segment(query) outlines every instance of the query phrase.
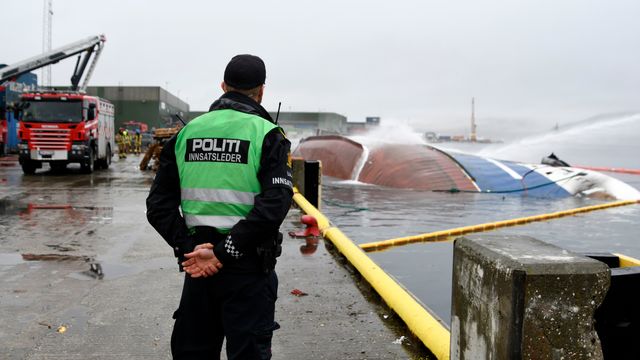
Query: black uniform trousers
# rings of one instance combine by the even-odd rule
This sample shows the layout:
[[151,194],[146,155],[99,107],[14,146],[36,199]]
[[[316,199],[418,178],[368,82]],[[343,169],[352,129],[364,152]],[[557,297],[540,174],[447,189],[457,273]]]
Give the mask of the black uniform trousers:
[[274,320],[275,303],[277,296],[278,279],[274,270],[267,274],[261,273],[226,273],[223,268],[218,274],[205,278],[192,278],[186,274],[179,308],[174,314],[175,322],[171,340],[172,358],[182,360],[219,359],[224,338],[226,337],[226,351],[228,360],[245,359],[271,359],[271,335],[279,326]]

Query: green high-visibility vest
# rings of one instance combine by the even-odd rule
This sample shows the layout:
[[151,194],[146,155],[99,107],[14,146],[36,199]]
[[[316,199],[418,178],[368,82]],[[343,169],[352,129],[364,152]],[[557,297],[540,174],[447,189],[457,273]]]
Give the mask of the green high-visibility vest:
[[261,190],[261,185],[257,177],[259,171],[262,152],[262,146],[265,135],[277,126],[261,117],[229,109],[213,111],[200,116],[188,123],[178,134],[175,149],[181,189],[181,204],[182,212],[188,227],[199,226],[212,226],[225,233],[246,216],[254,206],[254,198]]

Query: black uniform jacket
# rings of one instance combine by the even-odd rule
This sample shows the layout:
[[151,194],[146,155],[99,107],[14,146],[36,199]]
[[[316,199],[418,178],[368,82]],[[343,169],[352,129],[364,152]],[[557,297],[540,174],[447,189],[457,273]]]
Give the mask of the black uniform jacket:
[[[266,238],[276,235],[290,207],[292,198],[291,171],[288,162],[290,143],[277,127],[266,135],[263,142],[259,173],[257,175],[262,187],[262,192],[255,196],[254,206],[245,219],[238,222],[231,230],[229,238],[210,227],[198,227],[197,231],[189,231],[179,209],[181,201],[180,183],[175,154],[176,135],[164,145],[159,161],[159,167],[146,201],[148,221],[174,250],[179,262],[184,261],[184,254],[192,251],[197,244],[208,242],[215,244],[214,252],[226,271],[256,271],[259,267],[255,248]],[[230,109],[259,116],[273,123],[267,111],[252,99],[240,93],[228,92],[212,104],[209,111]]]

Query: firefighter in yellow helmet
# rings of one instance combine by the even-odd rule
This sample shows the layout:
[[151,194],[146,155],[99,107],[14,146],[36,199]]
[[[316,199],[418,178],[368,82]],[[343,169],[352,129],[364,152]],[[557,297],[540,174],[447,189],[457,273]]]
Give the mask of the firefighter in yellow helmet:
[[119,159],[121,159],[126,158],[125,139],[125,129],[121,127],[115,137],[116,142],[118,147],[118,151]]
[[133,137],[133,147],[134,145],[133,152],[137,155],[139,155],[141,152],[142,140],[142,136],[139,129],[137,129]]
[[127,129],[124,129],[123,134],[124,152],[126,154],[130,152],[131,150],[131,137]]

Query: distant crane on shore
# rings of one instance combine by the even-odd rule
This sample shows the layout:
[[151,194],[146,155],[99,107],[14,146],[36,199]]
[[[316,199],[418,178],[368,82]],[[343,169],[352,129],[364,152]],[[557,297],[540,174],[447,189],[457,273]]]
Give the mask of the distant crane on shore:
[[471,108],[471,131],[469,139],[472,142],[476,142],[477,140],[476,128],[475,117],[475,99],[476,98],[472,97]]

